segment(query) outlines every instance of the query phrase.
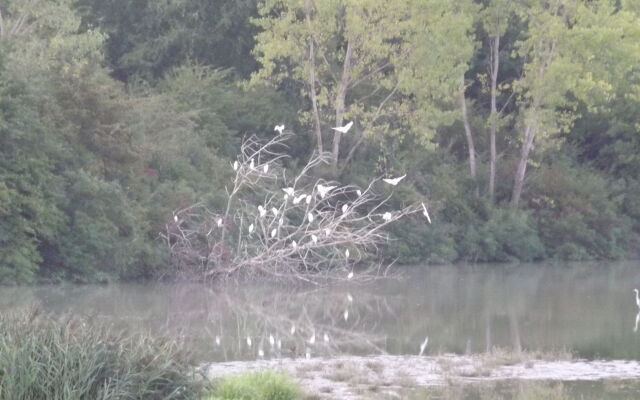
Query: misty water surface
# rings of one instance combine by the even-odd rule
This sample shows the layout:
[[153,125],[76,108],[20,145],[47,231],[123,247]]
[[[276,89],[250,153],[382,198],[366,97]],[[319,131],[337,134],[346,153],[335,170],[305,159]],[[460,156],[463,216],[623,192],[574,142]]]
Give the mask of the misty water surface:
[[337,354],[417,354],[425,336],[430,337],[425,354],[483,352],[494,347],[543,351],[568,350],[578,357],[605,359],[640,359],[640,333],[635,325],[637,312],[633,288],[640,285],[640,265],[637,261],[611,264],[503,265],[416,267],[402,269],[404,277],[367,284],[342,285],[324,288],[253,283],[227,286],[191,284],[137,284],[38,286],[0,289],[0,307],[5,310],[33,304],[57,314],[69,313],[93,316],[113,324],[115,329],[141,329],[160,334],[182,335],[201,360],[226,360],[302,356],[325,356]]

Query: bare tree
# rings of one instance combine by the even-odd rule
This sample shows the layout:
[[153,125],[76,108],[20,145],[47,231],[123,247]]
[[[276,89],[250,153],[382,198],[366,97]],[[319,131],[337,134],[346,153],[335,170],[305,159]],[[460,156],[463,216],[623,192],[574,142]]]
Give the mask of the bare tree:
[[[248,278],[266,276],[280,280],[296,280],[317,283],[321,280],[366,279],[381,274],[381,265],[372,261],[380,245],[389,239],[383,228],[403,217],[421,210],[420,206],[412,205],[396,210],[389,209],[390,194],[384,197],[375,194],[374,187],[380,182],[376,179],[364,188],[314,178],[310,173],[316,167],[331,160],[331,154],[314,154],[293,178],[288,178],[280,162],[285,157],[286,141],[291,135],[283,134],[263,143],[253,136],[245,140],[238,158],[233,165],[236,174],[224,210],[220,212],[210,210],[203,204],[198,204],[176,211],[163,236],[170,250],[174,263],[182,273],[205,279]],[[353,266],[363,261],[373,267],[353,273]]]

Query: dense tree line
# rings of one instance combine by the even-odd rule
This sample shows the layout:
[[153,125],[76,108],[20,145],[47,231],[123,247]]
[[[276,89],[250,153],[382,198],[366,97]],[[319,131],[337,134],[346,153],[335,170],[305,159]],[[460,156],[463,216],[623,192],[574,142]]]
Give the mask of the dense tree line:
[[[611,259],[635,255],[640,227],[640,10],[634,0],[410,0],[381,2],[376,0],[10,0],[0,3],[0,282],[27,282],[39,279],[87,281],[171,276],[171,264],[159,235],[176,209],[201,200],[213,208],[221,204],[232,172],[230,166],[245,135],[271,136],[274,124],[282,122],[296,134],[287,167],[296,168],[316,150],[331,153],[331,163],[315,173],[356,183],[378,176],[409,174],[392,199],[398,205],[424,200],[432,209],[434,224],[415,218],[395,227],[387,255],[408,262]],[[354,120],[353,130],[342,136],[328,128]]]

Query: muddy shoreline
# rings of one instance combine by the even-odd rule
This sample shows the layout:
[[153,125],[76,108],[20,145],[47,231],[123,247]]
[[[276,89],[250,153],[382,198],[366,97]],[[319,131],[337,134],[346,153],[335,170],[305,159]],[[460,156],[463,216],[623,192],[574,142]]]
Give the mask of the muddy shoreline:
[[212,379],[251,371],[274,370],[285,372],[294,378],[306,392],[319,399],[363,399],[363,393],[374,391],[392,394],[406,389],[446,385],[452,383],[477,383],[507,380],[572,381],[623,380],[640,380],[640,362],[625,360],[552,360],[525,358],[515,360],[511,358],[481,355],[475,356],[446,355],[430,357],[408,356],[382,356],[360,357],[349,356],[330,358],[290,359],[224,362],[205,365],[201,368],[207,378]]

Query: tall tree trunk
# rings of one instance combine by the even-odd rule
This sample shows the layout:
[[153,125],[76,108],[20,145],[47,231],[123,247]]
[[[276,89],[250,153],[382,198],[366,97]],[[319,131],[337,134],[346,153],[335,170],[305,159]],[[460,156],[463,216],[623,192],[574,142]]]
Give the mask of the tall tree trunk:
[[490,127],[490,163],[489,186],[489,197],[491,202],[494,203],[495,191],[496,163],[496,144],[497,122],[498,115],[496,106],[497,88],[497,80],[499,68],[499,52],[500,36],[496,35],[492,40],[491,47],[491,65],[490,69],[491,81],[491,104]]
[[[525,129],[525,136],[515,176],[511,202],[514,207],[518,206],[522,193],[528,160],[535,136],[535,119],[528,123]],[[536,110],[533,111],[535,114]]]
[[[352,39],[349,38],[344,60],[342,76],[337,89],[335,101],[335,122],[336,126],[343,126],[343,115],[345,111],[345,105],[347,89],[349,83],[351,68],[351,59],[353,50],[352,47]],[[340,145],[340,143],[342,134],[338,131],[334,131],[332,154],[332,168],[337,173]]]
[[461,77],[460,96],[460,103],[466,138],[468,147],[469,157],[469,163],[471,176],[475,181],[476,175],[476,171],[475,146],[470,126],[468,119],[466,103],[465,92],[465,84],[464,73]]
[[[323,145],[320,121],[317,99],[316,90],[315,91],[316,83],[315,56],[315,41],[312,33],[309,39],[309,88],[312,105],[312,109],[314,121],[316,138],[318,152],[320,155],[323,151]],[[310,32],[312,32],[311,19],[311,9],[309,0],[305,0],[305,11],[306,19]]]

